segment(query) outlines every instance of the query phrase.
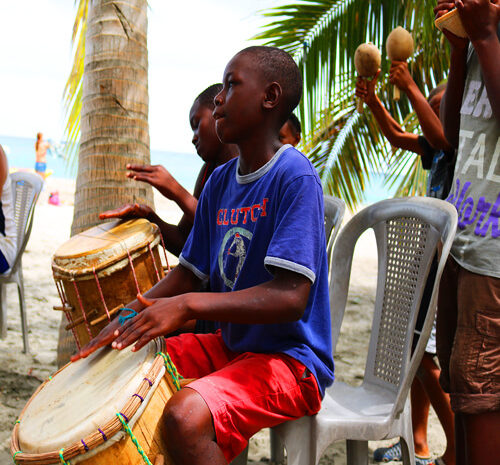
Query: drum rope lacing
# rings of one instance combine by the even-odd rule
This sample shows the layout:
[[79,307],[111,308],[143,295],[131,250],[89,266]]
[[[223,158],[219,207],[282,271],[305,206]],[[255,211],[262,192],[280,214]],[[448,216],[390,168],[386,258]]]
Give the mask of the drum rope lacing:
[[90,337],[90,339],[94,339],[87,319],[87,316],[85,312],[82,300],[77,286],[76,281],[73,281],[73,286],[74,284],[75,291],[77,298],[82,314],[85,324],[88,333]]
[[167,256],[166,250],[167,250],[165,245],[162,233],[160,231],[160,237],[163,249],[167,267],[167,271],[170,271],[170,267]]
[[107,306],[105,300],[100,284],[97,274],[95,270],[95,266],[93,266],[93,272],[96,282],[100,297],[105,311],[108,318],[108,321],[111,321],[111,317]]
[[[62,283],[61,282],[56,280],[55,282],[58,293],[64,308],[68,307],[70,305],[69,304],[65,295]],[[73,334],[74,339],[76,342],[76,344],[79,351],[81,348],[79,341],[77,337],[75,329],[73,325],[73,320],[70,311],[64,310],[64,312],[68,321],[71,325],[71,330]]]
[[180,390],[181,388],[180,384],[179,379],[183,379],[183,376],[179,374],[174,364],[171,359],[169,354],[164,354],[163,352],[159,352],[155,355],[159,355],[163,358],[166,369],[170,375],[173,381],[173,383],[177,390]]
[[68,461],[65,461],[64,457],[63,456],[64,448],[61,448],[59,451],[59,456],[62,464],[65,465],[70,465],[72,464]]
[[142,448],[139,443],[137,439],[130,428],[125,420],[129,421],[128,420],[122,413],[116,413],[116,415],[121,423],[123,427],[123,428],[130,437],[134,445],[136,446],[137,450],[147,465],[153,465],[151,461],[150,461]]
[[154,254],[152,250],[151,245],[152,244],[148,243],[148,247],[153,263],[154,267],[158,282],[159,282],[161,278],[160,277]]

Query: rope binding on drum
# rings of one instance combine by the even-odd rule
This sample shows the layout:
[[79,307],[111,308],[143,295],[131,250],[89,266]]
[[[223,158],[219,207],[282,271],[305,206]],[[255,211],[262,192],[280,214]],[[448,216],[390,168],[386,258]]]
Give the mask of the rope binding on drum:
[[127,423],[128,419],[121,413],[116,413],[117,416],[123,427],[125,431],[130,437],[133,443],[136,447],[139,453],[147,465],[153,465],[149,459],[140,445],[137,439],[130,428]]
[[72,464],[68,461],[65,461],[64,457],[63,456],[64,448],[61,448],[59,451],[59,456],[62,464],[65,465],[70,465]]
[[181,388],[180,384],[179,379],[183,379],[183,376],[179,374],[177,370],[168,353],[166,354],[162,352],[159,352],[155,355],[159,355],[163,358],[166,369],[170,375],[172,379],[173,383],[177,390],[180,390]]
[[14,464],[16,464],[17,465],[16,456],[21,453],[23,452],[20,450],[16,452],[15,452],[12,457],[13,459]]

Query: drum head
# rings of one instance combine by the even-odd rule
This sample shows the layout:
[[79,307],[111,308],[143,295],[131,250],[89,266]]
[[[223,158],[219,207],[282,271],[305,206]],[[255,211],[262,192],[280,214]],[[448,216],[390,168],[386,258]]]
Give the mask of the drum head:
[[156,245],[160,240],[158,227],[145,219],[136,219],[126,221],[116,220],[98,225],[74,236],[58,248],[53,257],[53,263],[59,272],[65,272],[72,276],[81,273],[87,273],[94,268],[99,269],[113,262],[121,260],[137,249],[143,247]]
[[19,439],[20,449],[26,453],[41,453],[56,450],[76,442],[94,432],[116,416],[134,393],[152,365],[157,351],[161,350],[161,340],[151,342],[138,352],[132,352],[130,347],[120,351],[105,347],[97,351],[87,358],[68,365],[60,371],[33,397],[23,413],[19,427]]

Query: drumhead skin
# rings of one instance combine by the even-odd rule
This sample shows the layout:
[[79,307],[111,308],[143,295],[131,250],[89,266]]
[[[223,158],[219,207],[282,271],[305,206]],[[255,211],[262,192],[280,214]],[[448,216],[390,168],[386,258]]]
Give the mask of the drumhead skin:
[[33,454],[53,451],[79,441],[104,425],[118,413],[134,393],[139,385],[143,381],[155,358],[155,353],[162,349],[160,340],[155,340],[139,351],[133,353],[130,347],[120,351],[105,347],[97,351],[87,358],[69,364],[61,370],[33,397],[23,413],[18,432],[20,449],[25,453]]
[[158,245],[160,239],[159,228],[145,219],[137,219],[125,221],[116,220],[98,225],[74,236],[58,248],[52,258],[54,274],[75,276],[79,274],[91,273],[93,269],[98,270],[115,262],[128,258],[128,254],[134,252],[139,248]]

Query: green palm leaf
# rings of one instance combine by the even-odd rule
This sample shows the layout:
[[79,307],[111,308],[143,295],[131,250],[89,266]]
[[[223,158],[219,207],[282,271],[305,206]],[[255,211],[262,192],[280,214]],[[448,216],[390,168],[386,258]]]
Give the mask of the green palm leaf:
[[[371,113],[367,110],[358,118],[353,116],[356,112],[353,100],[356,74],[353,59],[357,45],[371,40],[382,52],[382,76],[378,91],[381,100],[395,118],[410,132],[416,131],[419,125],[404,95],[397,104],[391,99],[392,89],[386,78],[390,65],[385,55],[385,38],[398,24],[411,31],[415,42],[415,53],[409,62],[410,70],[416,83],[425,94],[447,75],[449,58],[442,34],[434,27],[433,2],[418,0],[409,3],[402,0],[304,0],[261,12],[270,21],[254,39],[264,40],[265,44],[281,47],[291,53],[297,61],[304,80],[304,96],[299,108],[299,113],[304,129],[303,147],[325,181],[325,191],[341,197],[353,209],[363,198],[363,190],[372,175],[382,172],[386,173],[387,186],[397,186],[398,194],[422,193],[425,182],[425,175],[415,155],[392,150],[381,133]],[[340,135],[343,144],[335,143]],[[345,132],[341,130],[351,121]]]

